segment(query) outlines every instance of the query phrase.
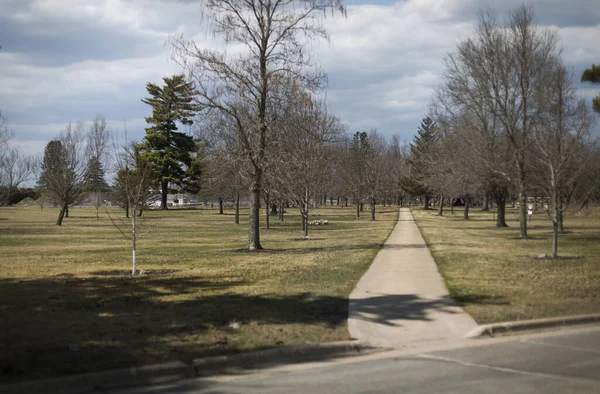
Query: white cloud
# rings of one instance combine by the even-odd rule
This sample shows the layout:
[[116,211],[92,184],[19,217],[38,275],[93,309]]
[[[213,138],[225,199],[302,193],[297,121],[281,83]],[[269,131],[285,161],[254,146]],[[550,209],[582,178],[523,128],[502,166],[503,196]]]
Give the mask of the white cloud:
[[[121,128],[123,118],[134,119],[128,126],[133,140],[142,137],[144,126],[143,117],[149,115],[149,109],[139,101],[144,95],[146,82],[160,82],[161,77],[180,72],[179,66],[167,61],[171,50],[163,45],[169,35],[182,34],[212,48],[222,47],[222,42],[213,40],[202,28],[198,2],[163,0],[146,1],[112,0],[4,0],[0,6],[0,37],[7,41],[0,43],[0,107],[11,123],[19,143],[38,151],[70,121],[87,120],[100,113],[113,120],[115,128]],[[350,3],[347,18],[327,16],[325,23],[331,37],[331,44],[320,42],[312,44],[318,62],[329,75],[329,88],[326,94],[330,106],[352,130],[378,127],[383,134],[400,133],[404,139],[410,139],[426,110],[433,91],[441,82],[443,56],[454,50],[459,41],[472,33],[480,0],[404,0],[388,6]],[[599,31],[600,11],[595,0],[577,0],[566,5],[558,0],[539,0],[533,2],[540,23],[559,27],[566,63],[572,65],[576,74],[595,61],[600,50]],[[492,4],[505,16],[505,10],[518,4],[521,0],[509,0],[501,4]],[[592,87],[586,87],[584,94],[588,96],[596,91]],[[228,52],[233,53],[239,48],[231,47]]]

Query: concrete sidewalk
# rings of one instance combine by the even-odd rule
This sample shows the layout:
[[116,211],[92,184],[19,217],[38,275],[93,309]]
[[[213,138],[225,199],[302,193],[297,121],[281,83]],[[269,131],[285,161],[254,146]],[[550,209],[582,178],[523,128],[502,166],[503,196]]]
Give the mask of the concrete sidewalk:
[[466,334],[477,326],[476,322],[450,298],[442,278],[409,209],[401,208],[398,223],[368,270],[358,283],[350,298],[348,327],[351,336],[368,345],[398,348],[414,346],[431,342],[462,339]]

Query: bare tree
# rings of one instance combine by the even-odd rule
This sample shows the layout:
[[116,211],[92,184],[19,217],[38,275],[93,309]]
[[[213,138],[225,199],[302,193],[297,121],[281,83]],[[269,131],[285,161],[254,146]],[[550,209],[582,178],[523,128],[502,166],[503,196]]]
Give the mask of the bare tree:
[[115,151],[115,159],[117,167],[117,173],[114,186],[121,194],[125,201],[128,215],[124,218],[108,211],[109,217],[113,225],[118,229],[122,236],[131,241],[132,255],[132,275],[135,275],[137,271],[137,245],[139,240],[156,226],[156,221],[152,227],[146,224],[147,218],[138,216],[138,212],[142,209],[148,197],[150,184],[153,179],[153,174],[150,163],[143,158],[138,145],[134,143],[125,145],[121,152]]
[[107,158],[106,149],[110,132],[105,118],[99,115],[93,120],[88,132],[88,150],[87,155],[89,158],[87,172],[87,185],[88,191],[92,193],[96,210],[96,217],[99,221],[99,209],[102,198],[102,193],[108,191],[108,186],[105,180],[105,171]]
[[69,207],[83,200],[86,195],[87,166],[86,155],[89,141],[86,137],[84,122],[79,122],[73,128],[70,123],[61,134],[60,139],[49,142],[46,147],[42,164],[42,170],[39,180],[39,184],[50,199],[58,203],[61,208],[55,225],[62,225],[63,218],[68,215]]
[[306,43],[313,38],[327,38],[327,34],[321,22],[324,9],[338,9],[344,13],[343,0],[207,0],[202,3],[203,16],[209,21],[210,30],[215,36],[219,36],[229,43],[241,44],[245,49],[240,53],[233,55],[197,46],[193,41],[186,41],[182,38],[171,39],[174,50],[174,59],[182,65],[196,85],[198,92],[198,102],[207,116],[216,111],[232,119],[245,156],[252,173],[249,227],[247,249],[252,250],[262,249],[259,232],[260,197],[271,138],[276,131],[274,126],[277,116],[268,108],[276,108],[272,101],[278,98],[274,92],[292,76],[303,89],[313,90],[323,83],[322,75],[305,72],[312,59],[306,52]]
[[550,82],[545,91],[541,91],[537,99],[543,101],[543,105],[548,106],[548,111],[535,129],[534,135],[537,151],[535,156],[540,166],[539,180],[536,185],[549,197],[548,215],[553,225],[552,257],[558,257],[558,237],[562,224],[565,199],[588,165],[590,157],[591,133],[595,119],[584,101],[576,97],[571,75],[561,63],[557,61],[552,72],[552,78],[547,78]]
[[388,144],[384,137],[377,133],[376,129],[372,129],[368,135],[368,144],[369,148],[366,153],[366,157],[364,163],[364,181],[365,191],[369,201],[371,220],[376,220],[376,206],[377,200],[383,192],[384,182],[385,177],[391,172],[390,162],[387,160],[388,148]]
[[328,113],[323,103],[314,102],[306,92],[296,92],[297,100],[294,106],[290,107],[282,118],[281,125],[281,133],[278,137],[276,142],[279,146],[278,153],[270,167],[270,183],[280,196],[294,203],[299,209],[302,219],[302,228],[305,238],[308,238],[311,200],[315,205],[328,188],[331,182],[331,176],[334,165],[332,158],[335,154],[334,144],[339,141],[343,128],[337,118]]
[[475,101],[484,103],[483,108],[500,126],[507,139],[512,151],[512,162],[515,170],[510,174],[504,174],[509,181],[515,185],[520,205],[520,233],[522,238],[527,238],[527,199],[529,154],[533,140],[532,135],[538,121],[545,108],[539,106],[540,102],[535,100],[535,96],[548,84],[549,69],[559,55],[557,35],[555,31],[536,26],[531,8],[522,5],[511,12],[509,24],[504,26],[499,23],[494,13],[490,10],[481,13],[475,37],[459,43],[457,54],[449,56],[447,64],[454,74],[451,81],[456,94],[461,96],[463,102]]
[[35,170],[37,161],[34,156],[25,155],[16,148],[10,145],[10,139],[14,136],[1,112],[0,113],[0,206],[5,205],[9,199],[10,195],[24,182],[32,175]]

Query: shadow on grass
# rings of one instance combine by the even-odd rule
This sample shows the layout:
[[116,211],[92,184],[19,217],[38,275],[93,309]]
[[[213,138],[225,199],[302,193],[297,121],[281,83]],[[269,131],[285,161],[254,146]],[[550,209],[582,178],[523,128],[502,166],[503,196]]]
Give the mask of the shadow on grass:
[[[235,249],[229,250],[229,252],[238,253],[257,253],[276,254],[280,253],[285,254],[285,253],[298,254],[310,254],[316,252],[347,250],[374,250],[372,249],[380,250],[383,246],[383,244],[377,243],[362,244],[349,246],[347,245],[312,247],[307,247],[300,242],[298,248],[279,248],[281,249],[268,248],[250,251],[244,248],[240,249]],[[293,241],[316,241],[323,240],[320,238],[314,238],[307,240],[302,238],[298,238]]]
[[453,299],[462,306],[467,304],[490,305],[510,305],[510,302],[503,296],[494,295],[478,294],[465,294],[463,295],[454,295]]
[[[193,358],[240,352],[239,334],[245,330],[256,337],[243,347],[275,347],[298,341],[298,336],[312,325],[322,330],[335,329],[346,324],[349,305],[345,297],[319,296],[309,293],[287,295],[234,293],[236,288],[248,284],[242,281],[203,277],[157,277],[148,276],[126,277],[103,276],[77,279],[66,275],[34,280],[0,279],[0,320],[3,326],[0,336],[0,383],[60,376],[179,360],[190,362]],[[428,309],[445,309],[448,305],[445,300],[433,301],[409,295],[401,296],[384,295],[352,303],[354,311],[381,324],[393,324],[392,319],[426,319]],[[228,327],[233,320],[243,324],[239,332]]]

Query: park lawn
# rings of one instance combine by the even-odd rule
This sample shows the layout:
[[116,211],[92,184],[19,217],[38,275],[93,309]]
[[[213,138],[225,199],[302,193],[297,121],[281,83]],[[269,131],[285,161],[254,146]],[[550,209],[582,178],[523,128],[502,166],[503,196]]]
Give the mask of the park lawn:
[[592,313],[600,313],[600,211],[588,211],[585,215],[569,216],[565,217],[565,229],[568,233],[559,235],[559,259],[535,259],[544,252],[551,256],[552,223],[543,212],[536,212],[529,226],[529,240],[519,239],[519,227],[516,210],[508,208],[507,217],[508,228],[495,228],[494,212],[483,212],[478,208],[471,209],[471,220],[463,220],[463,208],[455,209],[454,216],[447,209],[442,217],[436,216],[437,211],[413,208],[412,212],[445,281],[451,294],[479,324],[503,321],[530,319]]
[[[313,218],[328,219],[330,226],[310,226],[310,240],[303,240],[297,210],[290,208],[283,223],[271,217],[271,229],[265,229],[262,216],[262,245],[268,250],[252,253],[243,251],[247,235],[247,210],[242,210],[242,224],[234,224],[233,211],[227,210],[223,216],[211,209],[147,211],[145,226],[151,230],[138,244],[138,269],[149,271],[147,275],[131,276],[131,250],[129,244],[112,224],[107,211],[101,211],[100,220],[96,220],[94,209],[72,208],[62,227],[53,225],[59,210],[39,207],[0,208],[0,381],[7,382],[150,364],[178,360],[189,362],[191,358],[296,344],[343,340],[349,337],[347,330],[348,296],[397,222],[397,208],[380,208],[377,222],[370,221],[367,212],[358,220],[353,208],[329,207],[313,211]],[[238,330],[229,326],[234,322],[240,323]]]

